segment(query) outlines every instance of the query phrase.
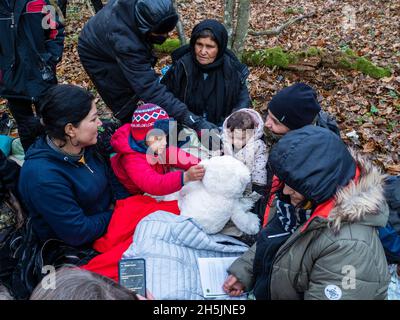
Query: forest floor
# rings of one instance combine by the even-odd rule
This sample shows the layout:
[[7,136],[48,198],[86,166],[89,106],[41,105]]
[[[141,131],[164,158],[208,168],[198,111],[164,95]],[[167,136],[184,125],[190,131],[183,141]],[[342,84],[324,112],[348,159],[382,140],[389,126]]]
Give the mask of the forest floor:
[[[273,29],[291,18],[316,11],[316,15],[298,22],[285,29],[278,36],[248,36],[245,49],[261,49],[279,46],[288,51],[306,50],[310,47],[324,48],[332,51],[350,49],[381,67],[389,67],[393,75],[377,80],[354,70],[340,70],[322,66],[313,71],[293,71],[264,67],[250,67],[250,74],[248,84],[254,107],[261,112],[265,111],[265,106],[274,94],[282,88],[298,81],[307,83],[314,87],[318,93],[322,108],[336,116],[344,141],[358,150],[371,156],[374,162],[387,172],[400,175],[400,2],[396,0],[343,1],[339,0],[282,0],[278,1],[251,0],[250,28],[254,30]],[[92,15],[82,0],[71,0],[67,13],[65,49],[63,59],[59,65],[57,71],[60,82],[78,84],[94,91],[94,87],[80,64],[76,48],[79,34],[84,24]],[[223,0],[177,0],[178,7],[185,29],[186,36],[189,37],[193,26],[205,18],[212,18],[222,21],[223,11]],[[170,62],[169,56],[160,56],[156,70]],[[100,100],[100,106],[104,116],[110,113]],[[5,100],[0,100],[1,109],[5,110]],[[348,21],[349,11],[353,19]]]

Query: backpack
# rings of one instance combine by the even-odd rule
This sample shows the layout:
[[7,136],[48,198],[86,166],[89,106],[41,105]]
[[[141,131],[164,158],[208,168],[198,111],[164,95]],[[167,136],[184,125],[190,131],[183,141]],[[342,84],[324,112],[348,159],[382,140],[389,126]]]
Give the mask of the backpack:
[[400,263],[400,176],[391,176],[385,180],[384,192],[386,200],[389,207],[389,217],[387,225],[383,228],[379,228],[379,235],[389,264]]
[[337,122],[334,116],[326,112],[321,110],[318,115],[316,119],[316,125],[324,128],[328,129],[336,134],[340,137],[340,130],[338,126]]
[[86,264],[99,253],[89,247],[73,247],[68,245],[61,240],[55,239],[50,239],[44,242],[39,240],[32,227],[32,223],[29,217],[22,228],[17,229],[8,237],[0,251],[0,281],[9,291],[16,300],[24,300],[28,299],[35,288],[45,276],[46,271],[45,266],[52,266],[55,270],[65,265],[81,266]]

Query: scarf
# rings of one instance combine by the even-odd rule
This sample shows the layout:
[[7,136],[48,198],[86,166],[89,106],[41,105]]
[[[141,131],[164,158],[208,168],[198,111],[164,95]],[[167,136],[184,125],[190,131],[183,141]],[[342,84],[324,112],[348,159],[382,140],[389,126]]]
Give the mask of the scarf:
[[311,209],[300,209],[280,199],[278,194],[278,199],[276,203],[277,212],[269,222],[264,229],[262,229],[258,237],[255,256],[253,264],[253,272],[255,279],[255,284],[253,290],[255,296],[257,300],[270,300],[270,284],[274,258],[280,247],[286,242],[299,226],[305,222],[311,215],[313,210]]
[[276,206],[277,210],[277,215],[280,222],[282,226],[284,231],[289,234],[293,234],[297,229],[301,225],[309,219],[312,213],[312,210],[308,209],[297,208],[292,205],[287,203],[280,200],[277,200]]

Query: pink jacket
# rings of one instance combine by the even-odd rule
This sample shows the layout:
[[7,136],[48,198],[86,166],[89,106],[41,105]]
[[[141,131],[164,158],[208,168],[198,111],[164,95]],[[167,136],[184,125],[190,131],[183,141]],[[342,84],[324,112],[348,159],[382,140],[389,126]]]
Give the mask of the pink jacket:
[[[186,170],[192,166],[198,164],[200,160],[178,148],[174,147],[170,147],[166,149],[165,155],[153,156],[148,155],[138,146],[133,149],[129,143],[131,124],[125,124],[116,131],[111,139],[111,144],[114,150],[117,154],[111,158],[111,166],[116,176],[129,192],[134,195],[146,193],[158,196],[166,195],[180,190],[183,185],[183,171],[177,171],[170,172],[171,166]],[[136,141],[132,139],[134,145],[136,146]]]

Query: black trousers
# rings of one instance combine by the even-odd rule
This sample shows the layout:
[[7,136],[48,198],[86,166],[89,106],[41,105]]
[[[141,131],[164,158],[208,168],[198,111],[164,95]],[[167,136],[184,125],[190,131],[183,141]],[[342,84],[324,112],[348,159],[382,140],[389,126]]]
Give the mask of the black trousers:
[[[91,2],[94,8],[96,13],[103,8],[103,5],[102,0],[91,0]],[[58,0],[58,4],[64,16],[65,19],[66,17],[66,12],[67,4],[68,0]]]
[[139,99],[132,89],[126,87],[126,80],[122,77],[112,77],[116,73],[121,72],[116,61],[108,62],[101,60],[90,52],[91,50],[86,49],[82,42],[78,42],[78,52],[81,63],[86,72],[96,88],[97,91],[105,103],[111,110],[115,118],[117,118],[122,124],[131,123],[133,112],[136,110]]
[[[43,133],[43,127],[41,126],[39,118],[35,114],[31,101],[22,99],[8,99],[8,107],[17,124],[19,136],[20,136],[22,146],[25,152],[27,151],[30,146],[36,139],[39,135]],[[39,103],[34,104],[36,111],[40,110],[39,109]]]

